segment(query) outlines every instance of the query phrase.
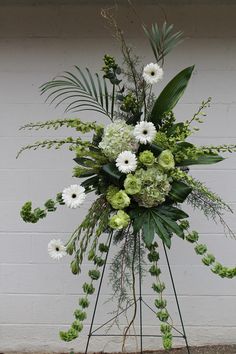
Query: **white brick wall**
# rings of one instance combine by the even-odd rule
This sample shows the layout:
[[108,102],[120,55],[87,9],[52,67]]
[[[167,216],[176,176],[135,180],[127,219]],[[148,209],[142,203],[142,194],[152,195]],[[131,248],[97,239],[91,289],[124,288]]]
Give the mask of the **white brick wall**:
[[[37,206],[71,183],[72,154],[64,150],[43,152],[27,153],[15,161],[16,151],[23,145],[46,136],[52,136],[53,132],[19,132],[18,127],[27,122],[64,117],[61,109],[55,110],[44,103],[38,92],[38,86],[61,71],[70,69],[76,64],[98,70],[102,64],[101,59],[105,52],[119,56],[118,47],[112,40],[99,15],[99,5],[61,6],[0,6],[0,220],[0,351],[25,349],[68,350],[72,347],[83,351],[87,326],[80,340],[73,344],[65,344],[58,339],[58,329],[68,328],[85,275],[78,279],[71,275],[68,265],[69,258],[56,264],[47,257],[47,242],[54,237],[67,238],[87,210],[77,211],[61,210],[36,225],[27,225],[20,220],[19,210],[24,201],[32,199]],[[181,69],[195,63],[196,69],[190,85],[176,112],[180,120],[190,117],[202,99],[212,96],[213,102],[205,127],[193,140],[199,143],[235,143],[236,83],[236,5],[202,5],[163,6],[169,21],[175,23],[176,27],[183,30],[188,38],[167,60],[164,83]],[[217,278],[201,265],[200,259],[195,255],[190,245],[176,238],[171,253],[171,261],[189,338],[191,344],[220,343],[234,343],[236,336],[236,282]],[[207,183],[234,207],[236,202],[236,156],[218,165],[194,168],[193,174]],[[235,264],[235,241],[224,237],[222,227],[206,220],[199,212],[193,212],[192,225],[202,233],[201,238],[221,261],[230,265]],[[120,21],[139,54],[148,62],[153,59],[135,18],[131,18],[131,11],[121,6]],[[145,1],[146,5],[138,5],[137,10],[147,24],[157,19],[162,20],[161,10]],[[92,350],[120,350],[119,339],[109,340],[92,340]],[[144,313],[145,332],[155,332],[157,322],[149,313]],[[168,285],[167,296],[176,318],[176,311],[166,269],[164,265],[165,279]],[[149,277],[145,282],[145,296],[149,302],[153,300]],[[104,307],[100,305],[96,323],[102,323],[107,317]],[[158,341],[145,341],[146,348],[153,349],[158,347]],[[103,299],[108,299],[110,292],[109,285],[102,290]],[[229,215],[227,220],[236,231],[236,218]],[[136,349],[135,343],[131,340],[129,348]],[[107,313],[113,308],[110,302],[107,306]],[[56,132],[57,137],[64,132]],[[88,113],[84,118],[91,117]]]

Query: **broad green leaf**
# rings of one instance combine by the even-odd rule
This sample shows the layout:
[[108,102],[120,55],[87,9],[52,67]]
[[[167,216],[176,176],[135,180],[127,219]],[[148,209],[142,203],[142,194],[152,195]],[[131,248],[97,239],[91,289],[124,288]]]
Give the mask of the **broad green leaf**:
[[175,207],[166,205],[162,205],[164,206],[160,206],[155,212],[157,212],[157,214],[161,214],[168,217],[173,220],[179,220],[184,219],[188,217],[188,214],[181,210]]
[[200,156],[196,159],[187,159],[182,161],[177,164],[180,166],[198,165],[200,164],[214,164],[222,161],[225,159],[221,156],[216,154],[207,154]]
[[171,235],[163,224],[162,220],[156,215],[154,214],[152,214],[154,222],[155,228],[155,230],[157,234],[162,240],[169,249],[171,246]]
[[146,245],[149,246],[152,244],[154,237],[155,233],[154,226],[154,222],[152,216],[150,212],[148,212],[145,218],[145,222],[143,224],[143,228],[142,226],[143,232],[143,238]]
[[116,164],[109,163],[107,164],[102,166],[103,171],[111,177],[116,180],[119,181],[120,179],[123,175],[118,169],[115,165]]
[[160,124],[164,114],[172,110],[175,106],[183,94],[187,86],[193,72],[194,66],[192,66],[185,69],[175,76],[167,85],[163,90],[157,99],[153,107],[150,119],[156,127]]
[[183,182],[179,181],[175,181],[172,183],[172,187],[169,193],[169,197],[176,202],[181,203],[185,202],[184,201],[191,192],[192,190],[192,188],[187,185]]
[[78,158],[74,158],[74,161],[78,164],[84,167],[93,167],[95,165],[95,161],[91,159],[83,157],[76,157]]
[[94,189],[98,186],[99,178],[100,177],[96,175],[96,176],[91,177],[82,182],[81,185],[82,186],[85,188],[86,192],[92,191]]
[[160,214],[160,216],[159,216],[163,221],[164,225],[167,227],[170,232],[174,233],[178,236],[182,238],[184,238],[184,234],[183,231],[176,222],[167,217]]

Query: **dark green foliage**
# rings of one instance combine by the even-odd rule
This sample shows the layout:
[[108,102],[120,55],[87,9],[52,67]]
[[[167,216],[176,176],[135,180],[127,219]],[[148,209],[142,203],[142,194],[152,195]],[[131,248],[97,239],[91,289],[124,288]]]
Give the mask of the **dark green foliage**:
[[169,249],[171,245],[171,238],[173,234],[175,234],[184,239],[184,234],[182,228],[178,225],[176,221],[188,217],[186,213],[176,207],[163,205],[158,207],[150,208],[141,208],[134,210],[130,213],[133,220],[133,224],[134,232],[137,233],[141,228],[143,231],[143,237],[144,241],[148,247],[153,241],[155,233],[159,236]]
[[175,106],[183,94],[188,84],[190,78],[193,72],[194,66],[192,66],[187,68],[182,71],[171,80],[164,89],[156,100],[152,110],[150,119],[154,124],[157,128],[160,124],[165,114],[171,111]]
[[169,197],[176,202],[181,203],[183,203],[187,197],[192,191],[192,188],[187,185],[183,182],[179,181],[174,181],[171,186],[171,189],[169,193]]
[[164,26],[160,27],[159,27],[157,23],[152,24],[151,28],[149,31],[144,25],[143,28],[145,33],[148,38],[155,57],[157,64],[159,61],[163,61],[164,57],[173,49],[179,44],[182,42],[183,38],[183,34],[181,31],[175,32],[173,32],[173,25],[168,25],[165,21],[163,25]]

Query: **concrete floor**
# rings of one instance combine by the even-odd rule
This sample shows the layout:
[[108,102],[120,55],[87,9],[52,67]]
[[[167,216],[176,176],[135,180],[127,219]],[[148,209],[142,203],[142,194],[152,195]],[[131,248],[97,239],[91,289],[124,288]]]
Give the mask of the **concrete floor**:
[[[216,346],[196,347],[191,347],[191,354],[236,354],[236,345],[220,345]],[[151,351],[146,351],[142,354],[188,354],[186,348],[179,348],[177,349],[173,349],[169,351],[165,350]],[[60,353],[32,352],[0,352],[0,354],[71,354],[69,353]],[[94,352],[90,354],[113,354],[111,353],[106,353],[102,352],[96,353]],[[139,352],[132,352],[128,353],[126,354],[139,354]],[[76,354],[83,354],[81,353],[73,353]],[[123,354],[121,353],[115,353],[118,354]]]

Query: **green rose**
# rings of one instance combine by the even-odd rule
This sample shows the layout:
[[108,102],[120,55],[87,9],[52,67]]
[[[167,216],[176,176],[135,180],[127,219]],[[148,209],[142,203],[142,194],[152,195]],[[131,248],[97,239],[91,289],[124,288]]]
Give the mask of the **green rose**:
[[141,190],[141,180],[137,178],[131,174],[128,174],[124,182],[125,192],[128,194],[133,195],[139,193]]
[[127,195],[125,191],[121,190],[120,191],[111,196],[110,200],[109,201],[113,208],[116,209],[123,209],[130,205],[130,199],[128,195]]
[[109,225],[111,228],[119,230],[123,228],[127,227],[130,221],[130,218],[128,214],[121,210],[119,210],[116,215],[112,216],[109,221]]
[[147,150],[144,151],[139,154],[139,160],[143,165],[147,166],[151,166],[155,162],[155,158],[153,153],[151,151]]
[[158,161],[158,162],[161,167],[165,170],[169,170],[174,168],[175,164],[174,158],[173,155],[170,150],[164,150],[164,152],[163,150],[159,156]]

